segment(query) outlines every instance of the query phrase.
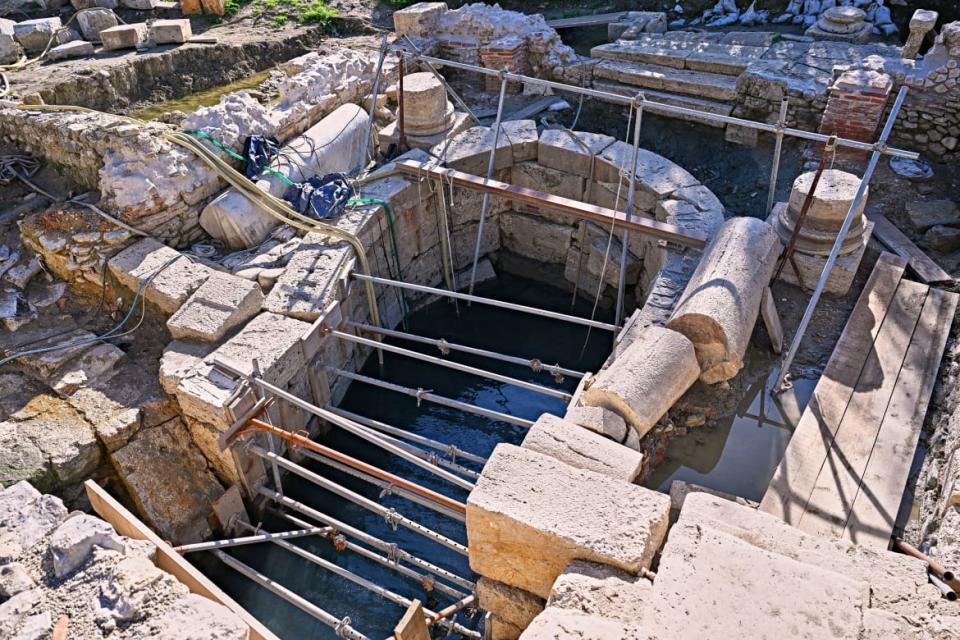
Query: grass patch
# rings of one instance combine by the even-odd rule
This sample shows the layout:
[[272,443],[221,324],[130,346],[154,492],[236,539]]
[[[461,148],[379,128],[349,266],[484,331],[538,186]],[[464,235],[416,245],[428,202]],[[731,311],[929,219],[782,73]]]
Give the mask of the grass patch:
[[337,10],[329,6],[326,0],[226,0],[227,16],[236,15],[247,3],[252,5],[252,12],[255,17],[266,22],[275,28],[282,28],[291,22],[302,24],[313,24],[326,28],[340,16]]

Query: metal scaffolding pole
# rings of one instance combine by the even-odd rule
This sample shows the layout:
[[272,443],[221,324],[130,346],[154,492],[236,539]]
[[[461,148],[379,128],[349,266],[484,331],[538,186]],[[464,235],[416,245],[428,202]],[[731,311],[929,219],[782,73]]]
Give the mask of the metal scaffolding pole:
[[487,409],[435,394],[427,390],[411,388],[355,373],[335,368],[329,368],[334,373],[343,377],[400,393],[413,397],[419,402],[422,400],[472,413],[493,419],[529,428],[533,425],[533,421],[528,420],[497,411]]
[[[629,188],[627,198],[625,214],[627,222],[631,219],[633,212],[635,197],[636,170],[638,161],[640,136],[643,108],[643,95],[639,93],[632,107],[636,109],[636,116],[634,121],[633,144],[632,150],[633,154],[629,179]],[[614,322],[619,328],[622,324],[623,299],[624,295],[627,256],[629,252],[629,229],[624,227],[621,250]]]
[[[472,489],[473,484],[429,462],[422,459],[387,441],[373,430],[362,425],[353,422],[334,413],[305,401],[281,388],[267,382],[260,377],[249,377],[250,382],[269,393],[337,426],[424,469],[453,484],[468,491]],[[218,358],[213,362],[215,366],[235,375],[243,376],[243,373],[228,363]]]
[[300,502],[287,497],[265,487],[261,487],[257,491],[262,495],[273,500],[278,504],[296,511],[321,523],[334,527],[339,531],[388,554],[398,562],[403,561],[468,590],[473,591],[476,585],[472,582],[436,565],[411,554],[395,544],[389,543],[348,524]]
[[447,508],[396,485],[322,456],[316,454],[310,451],[304,451],[303,454],[308,458],[329,467],[373,485],[382,490],[381,498],[387,495],[396,495],[460,522],[465,522],[465,515],[456,511]]
[[[503,109],[507,84],[507,80],[502,74],[497,111],[493,131],[493,141],[489,155],[486,176],[488,180],[493,177],[497,148],[500,134]],[[489,193],[483,192],[480,215],[468,293],[473,296],[477,267],[482,241],[482,236],[486,214],[489,204]]]
[[[404,51],[403,54],[420,61],[490,76],[504,77],[508,80],[550,88],[560,91],[584,95],[619,104],[628,105],[632,104],[635,98],[630,96],[518,74],[491,69],[465,63],[437,58]],[[644,98],[641,103],[645,109],[653,108],[658,112],[678,116],[693,116],[701,120],[738,126],[776,134],[777,125],[717,114],[658,102]],[[863,151],[878,151],[882,154],[916,160],[920,155],[916,152],[839,137],[838,142],[840,146]],[[784,128],[783,133],[788,136],[816,142],[826,142],[830,136],[793,128]]]
[[865,195],[870,181],[882,154],[881,149],[885,148],[886,143],[907,94],[907,87],[902,85],[869,161],[854,198],[851,203],[817,284],[802,318],[788,352],[784,360],[776,383],[773,388],[775,392],[781,392],[784,388],[784,381],[823,291],[830,276],[831,271],[857,211]]
[[295,606],[329,627],[336,630],[338,637],[348,640],[370,640],[368,637],[352,628],[350,617],[339,619],[268,577],[222,551],[218,550],[211,551],[225,564],[289,603]]
[[436,339],[389,329],[385,329],[368,324],[349,321],[344,325],[362,332],[377,334],[434,346],[442,352],[449,351],[456,351],[488,358],[530,368],[535,372],[542,371],[554,376],[558,375],[582,378],[586,373],[575,370],[564,368],[557,365],[552,366],[543,364],[540,359],[525,359],[500,353],[449,342],[443,339]]
[[318,535],[324,535],[332,532],[332,527],[314,527],[306,526],[302,530],[276,533],[256,533],[255,535],[183,545],[174,548],[175,551],[183,555],[188,553],[241,546],[269,541],[275,538],[288,539]]
[[295,474],[365,509],[383,517],[392,527],[401,526],[428,539],[452,550],[464,556],[468,555],[467,547],[412,520],[400,514],[396,510],[385,507],[376,502],[365,497],[286,459],[271,453],[260,447],[253,445],[249,450],[253,453],[269,461],[276,461],[278,465]]
[[[464,451],[455,446],[420,436],[387,424],[328,404],[326,409],[341,416],[382,432],[383,437],[391,440],[399,446],[410,447],[411,452],[416,451],[418,456],[424,456],[427,460],[452,471],[474,479],[479,477],[479,473],[454,462],[458,457],[482,464],[486,462],[485,458]],[[450,461],[442,458],[435,452],[430,452],[405,443],[398,438],[405,438],[436,450],[450,456]],[[403,433],[395,438],[391,434],[398,432]]]
[[[408,608],[413,601],[402,596],[317,555],[312,553],[307,550],[280,539],[273,539],[272,542],[284,549],[373,593],[389,601]],[[452,621],[441,620],[439,624],[466,637],[479,639],[482,635]],[[430,616],[437,615],[431,610],[424,608],[424,613]],[[245,526],[254,529],[249,524]]]
[[487,298],[425,286],[351,272],[351,277],[361,281],[389,286],[393,286],[430,294],[478,303],[553,319],[616,332],[616,325],[580,317]]
[[776,188],[778,180],[779,167],[781,160],[784,133],[789,103],[787,97],[784,97],[781,102],[777,126],[775,145],[770,177],[770,184],[767,202],[766,215],[770,214],[774,205]]
[[382,350],[462,372],[486,378],[535,392],[569,401],[572,396],[566,392],[526,381],[437,357],[389,344],[340,331],[334,330],[331,335],[347,341]]

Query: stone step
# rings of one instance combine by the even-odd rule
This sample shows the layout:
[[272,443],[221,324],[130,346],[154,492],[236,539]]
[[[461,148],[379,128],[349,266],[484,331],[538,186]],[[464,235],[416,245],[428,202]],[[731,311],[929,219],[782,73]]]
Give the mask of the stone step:
[[597,46],[591,49],[591,57],[622,60],[639,63],[656,64],[670,68],[703,71],[728,75],[738,75],[744,71],[750,63],[761,58],[768,47],[728,44],[713,42],[687,42],[664,39],[647,39],[640,41],[621,41]]
[[721,101],[735,101],[737,94],[737,80],[734,76],[664,67],[659,65],[610,60],[606,60],[597,64],[594,70],[595,77],[649,89],[671,92]]
[[[647,99],[668,105],[692,109],[718,115],[730,115],[734,109],[733,105],[721,102],[679,94],[651,90],[647,90],[643,92]],[[679,115],[668,113],[658,107],[647,105],[644,110],[649,113],[664,115],[677,119],[715,127],[725,127],[723,123],[716,122],[697,115]],[[595,89],[630,96],[636,95],[638,89],[634,86],[611,81],[595,81],[593,85]]]

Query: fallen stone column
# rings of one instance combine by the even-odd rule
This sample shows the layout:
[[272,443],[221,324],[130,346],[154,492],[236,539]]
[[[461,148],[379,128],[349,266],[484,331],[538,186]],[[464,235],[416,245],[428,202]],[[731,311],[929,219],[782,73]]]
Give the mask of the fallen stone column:
[[551,414],[544,413],[534,424],[527,433],[521,446],[553,457],[572,466],[597,472],[619,480],[633,482],[640,473],[644,457],[638,452],[625,446],[620,445],[584,427]]
[[633,343],[606,368],[597,374],[589,388],[584,391],[581,400],[586,406],[601,407],[620,415],[642,438],[697,379],[701,372],[693,344],[682,333],[652,325],[645,328]]
[[[271,164],[271,168],[291,181],[300,182],[317,175],[351,170],[363,161],[368,121],[368,115],[356,104],[344,104],[299,137],[282,147],[278,158]],[[235,189],[230,189],[206,206],[200,215],[200,225],[209,233],[232,249],[241,249],[260,244],[279,222]],[[277,197],[281,197],[289,187],[281,177],[269,171],[264,171],[256,182],[259,188]]]
[[768,224],[758,219],[746,217],[736,217],[725,222],[709,245],[666,326],[685,335],[693,344],[701,369],[700,380],[710,385],[734,377],[742,367],[743,360],[758,313],[764,289],[769,285],[781,247],[776,231]]

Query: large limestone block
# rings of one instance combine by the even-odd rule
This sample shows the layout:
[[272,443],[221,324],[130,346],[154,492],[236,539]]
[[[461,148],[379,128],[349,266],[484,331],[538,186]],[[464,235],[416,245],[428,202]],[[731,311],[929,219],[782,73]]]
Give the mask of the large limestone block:
[[17,558],[21,552],[28,551],[43,540],[66,516],[68,512],[61,499],[51,495],[43,495],[27,481],[20,481],[0,491],[0,557],[0,565]]
[[[325,117],[301,136],[283,146],[279,157],[271,165],[272,169],[289,180],[301,181],[307,178],[337,172],[348,172],[364,161],[367,144],[366,132],[369,117],[357,104],[344,104]],[[230,189],[206,206],[200,215],[200,223],[204,230],[234,249],[240,249],[260,244],[279,222],[234,189]],[[281,198],[288,188],[285,180],[275,173],[264,171],[255,182],[260,189]]]
[[256,358],[264,380],[278,386],[285,386],[292,378],[305,374],[306,360],[301,344],[301,339],[310,328],[309,324],[295,319],[272,313],[262,313],[251,321],[238,333],[214,351],[204,360],[208,363],[212,363],[218,358],[246,373],[253,373],[252,359]]
[[666,534],[670,499],[665,495],[590,471],[571,467],[549,456],[508,444],[496,446],[467,502],[467,529],[471,568],[482,575],[546,598],[555,579],[573,559],[582,559],[607,564],[634,573],[648,566]]
[[591,168],[593,157],[600,154],[616,140],[610,136],[587,132],[574,132],[570,133],[557,129],[546,129],[540,137],[538,144],[538,162],[545,167],[555,169],[569,174],[581,176],[586,178],[595,177]]
[[182,380],[202,365],[203,359],[213,349],[213,345],[178,341],[173,341],[165,347],[160,360],[159,377],[160,385],[167,394],[175,395],[177,387]]
[[685,335],[693,343],[701,369],[700,379],[708,385],[733,378],[743,366],[743,360],[758,313],[764,289],[769,285],[781,248],[777,233],[770,225],[756,218],[736,217],[725,222],[706,249],[666,326]]
[[211,276],[212,270],[201,264],[195,263],[175,250],[153,239],[144,238],[123,250],[108,262],[108,268],[115,278],[128,289],[135,292],[139,287],[143,286],[142,295],[166,314],[172,314]]
[[393,13],[394,28],[398,37],[405,35],[413,37],[433,37],[438,33],[440,17],[447,11],[447,4],[443,2],[420,2],[397,11]]
[[[493,146],[494,133],[491,127],[474,126],[461,133],[448,142],[444,141],[433,147],[430,152],[449,168],[474,175],[486,176],[490,153]],[[512,138],[507,132],[507,123],[504,123],[500,134],[497,138],[496,154],[494,160],[494,169],[498,170],[512,166],[514,162]],[[524,140],[518,140],[518,154],[523,148]]]
[[651,637],[635,635],[635,631],[620,621],[586,614],[580,612],[562,608],[547,607],[520,636],[522,640],[646,640]]
[[548,600],[548,606],[573,610],[592,615],[633,623],[641,621],[646,606],[652,595],[653,584],[646,578],[632,575],[608,566],[577,560],[568,565],[555,582]]
[[265,300],[263,306],[265,310],[307,321],[313,321],[321,315],[330,303],[339,297],[338,283],[344,268],[354,254],[351,245],[344,241],[337,241],[319,233],[309,233],[304,239]]
[[164,19],[154,21],[150,24],[149,33],[150,39],[156,44],[166,44],[171,43],[178,44],[187,42],[192,36],[192,31],[191,24],[189,19]]
[[620,415],[642,438],[669,409],[696,381],[700,371],[693,344],[682,334],[654,325],[644,328],[639,337],[616,358],[611,365],[600,372],[581,396],[581,402],[588,406],[602,407]]
[[0,18],[0,64],[5,65],[15,63],[19,58],[22,52],[21,46],[15,37],[15,28],[16,22],[5,18]]
[[[35,55],[41,53],[63,25],[59,17],[50,17],[25,20],[17,23],[14,27],[14,37],[28,54]],[[54,40],[54,45],[66,42]]]
[[133,48],[137,48],[141,46],[146,42],[148,35],[148,28],[146,23],[136,23],[134,24],[125,24],[104,29],[99,32],[99,38],[103,44],[103,48],[108,51]]
[[107,8],[90,8],[77,14],[77,21],[84,39],[91,41],[99,41],[101,31],[118,25],[118,21],[116,16],[112,10]]
[[572,238],[574,227],[568,224],[556,224],[542,219],[538,216],[523,214],[511,211],[500,213],[500,229],[503,247],[512,252],[527,258],[543,263],[562,265],[566,263],[567,254]]
[[497,619],[497,624],[493,625],[497,640],[515,640],[520,634],[545,607],[544,599],[523,590],[515,588],[482,576],[477,580],[476,592],[480,608],[493,614]]
[[594,432],[623,445],[635,450],[640,450],[639,438],[635,430],[629,427],[620,415],[603,407],[585,406],[568,406],[564,419]]
[[257,283],[232,275],[215,271],[166,322],[172,337],[178,340],[192,340],[204,342],[218,342],[230,330],[246,321],[258,313],[264,298],[260,287]]
[[616,479],[631,482],[636,479],[642,468],[643,456],[638,452],[614,442],[578,425],[553,415],[544,413],[529,430],[522,443],[522,447],[548,455],[574,467],[598,472]]
[[213,504],[223,493],[223,488],[208,469],[206,459],[193,444],[185,427],[178,419],[154,427],[142,429],[127,445],[111,454],[111,463],[141,516],[160,536],[175,543],[201,540],[207,538],[211,532],[207,522]]

